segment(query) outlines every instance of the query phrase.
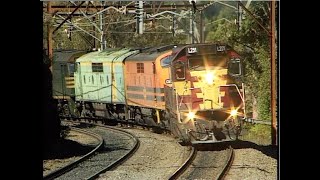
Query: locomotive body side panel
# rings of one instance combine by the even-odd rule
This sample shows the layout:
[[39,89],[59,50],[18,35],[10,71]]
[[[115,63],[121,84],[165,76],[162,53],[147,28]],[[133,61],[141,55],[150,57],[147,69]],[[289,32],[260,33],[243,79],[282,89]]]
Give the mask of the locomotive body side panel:
[[54,50],[53,54],[52,75],[52,80],[53,98],[56,99],[68,99],[73,98],[75,94],[74,77],[75,63],[76,59],[85,54],[86,53],[85,51],[75,50]]
[[137,52],[138,51],[132,51],[129,49],[114,49],[101,52],[95,52],[88,54],[81,58],[77,62],[79,67],[76,74],[77,78],[76,84],[77,92],[76,100],[81,101],[95,102],[104,103],[125,104],[124,90],[123,61],[126,57]]
[[168,56],[171,54],[171,50],[159,53],[142,53],[135,57],[131,57],[127,59],[125,63],[126,69],[126,90],[128,102],[128,105],[159,109],[165,109],[164,94],[164,88],[165,80],[169,78],[169,72],[168,68],[163,68],[160,63],[163,58]]

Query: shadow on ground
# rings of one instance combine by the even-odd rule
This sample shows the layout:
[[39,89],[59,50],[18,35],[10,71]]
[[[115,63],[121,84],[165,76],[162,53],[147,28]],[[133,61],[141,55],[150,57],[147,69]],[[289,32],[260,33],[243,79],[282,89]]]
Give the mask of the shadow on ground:
[[62,159],[69,158],[75,156],[81,156],[91,151],[95,147],[85,146],[75,141],[70,140],[66,139],[62,139],[54,145],[53,144],[51,148],[47,148],[50,150],[45,151],[43,156],[43,160],[58,159]]
[[80,129],[83,128],[92,128],[97,126],[93,124],[84,123],[80,122],[79,124],[73,126],[73,127],[80,128]]
[[234,149],[241,149],[250,148],[255,149],[272,158],[277,159],[278,159],[278,146],[268,145],[259,145],[249,141],[238,140],[236,141],[230,141],[222,142],[207,144],[198,144],[193,146],[199,151],[218,151],[226,149],[230,146]]

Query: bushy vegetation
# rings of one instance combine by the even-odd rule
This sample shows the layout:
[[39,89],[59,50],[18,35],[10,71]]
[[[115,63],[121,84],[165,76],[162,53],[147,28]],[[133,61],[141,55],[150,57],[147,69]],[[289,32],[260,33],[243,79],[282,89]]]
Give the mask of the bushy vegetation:
[[[244,61],[245,73],[246,99],[247,112],[250,114],[256,109],[258,115],[257,119],[266,120],[271,120],[271,86],[270,49],[270,39],[269,34],[256,23],[252,17],[245,13],[244,18],[239,29],[233,22],[236,17],[236,12],[230,8],[220,8],[220,13],[213,19],[217,22],[209,25],[210,31],[207,37],[207,42],[225,42],[233,46],[241,55]],[[251,2],[249,9],[255,17],[266,29],[270,31],[270,17],[269,2]],[[225,17],[226,20],[216,21]],[[207,19],[207,21],[213,21],[208,19]],[[256,99],[256,105],[254,102]]]
[[240,138],[240,139],[254,142],[255,143],[261,145],[267,145],[271,144],[271,135],[270,130],[271,132],[271,127],[268,125],[258,124],[254,124],[256,125],[246,125],[245,128],[248,131],[245,131],[241,134],[243,134]]

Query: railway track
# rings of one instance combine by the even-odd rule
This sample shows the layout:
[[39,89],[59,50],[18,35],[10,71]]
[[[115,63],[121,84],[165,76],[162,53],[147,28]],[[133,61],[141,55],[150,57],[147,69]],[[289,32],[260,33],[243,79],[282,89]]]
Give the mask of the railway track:
[[[120,129],[96,125],[89,130],[103,137],[104,142],[104,146],[99,149],[94,155],[82,162],[78,163],[76,167],[65,173],[54,179],[92,179],[98,176],[99,174],[111,169],[119,165],[127,158],[134,153],[139,146],[139,140],[131,134],[124,131]],[[82,123],[79,125],[87,125],[90,123]]]
[[170,131],[168,127],[161,127],[153,125],[145,124],[144,124],[140,122],[136,122],[132,120],[128,120],[110,119],[105,118],[89,117],[80,117],[64,116],[60,116],[61,119],[70,120],[77,120],[81,122],[86,122],[90,123],[93,122],[97,122],[95,123],[96,125],[99,120],[102,124],[102,122],[113,122],[110,124],[104,124],[114,126],[118,124],[122,125],[138,126],[149,129],[152,129],[157,132],[165,132],[170,133]]
[[178,178],[190,165],[194,159],[196,155],[196,151],[197,152],[195,148],[193,146],[192,149],[188,158],[173,174],[173,175],[170,176],[169,180],[173,180]]
[[111,170],[117,167],[118,166],[130,157],[136,152],[140,145],[140,141],[136,136],[131,133],[118,128],[108,127],[110,129],[118,131],[122,133],[130,136],[135,142],[134,141],[134,145],[130,150],[130,151],[122,156],[118,159],[107,166],[94,174],[93,174],[89,177],[86,179],[92,179],[96,178],[101,174],[109,170]]
[[[68,165],[57,172],[54,173],[49,176],[44,177],[44,179],[94,179],[100,174],[106,171],[113,169],[119,165],[128,158],[138,149],[139,145],[139,140],[135,136],[130,133],[118,128],[110,127],[94,124],[95,127],[89,128],[91,132],[100,136],[104,144],[101,143],[100,147],[91,154],[85,158],[81,158],[81,160],[72,163],[71,166]],[[82,126],[82,131],[89,131],[83,130],[84,128],[93,125],[90,123],[82,123],[72,123]],[[76,129],[73,126],[72,129]]]
[[56,178],[57,177],[69,171],[77,165],[90,157],[101,148],[103,144],[103,140],[102,137],[95,133],[81,129],[73,127],[72,126],[71,130],[74,131],[88,135],[98,140],[99,142],[97,146],[91,151],[83,156],[77,160],[68,164],[67,165],[52,172],[44,176],[43,179],[47,180]]
[[218,180],[223,179],[230,167],[231,167],[234,155],[234,152],[230,145],[227,149],[219,151],[196,151],[196,154],[192,162],[190,159],[186,164],[187,168],[185,166],[178,174],[174,174],[170,179],[214,179]]
[[223,179],[224,179],[227,173],[230,169],[232,165],[232,163],[234,159],[234,150],[230,145],[228,151],[228,156],[227,161],[221,172],[219,173],[216,179],[218,180]]
[[[218,179],[222,179],[228,170],[232,163],[233,157],[233,149],[230,147],[224,150],[218,151],[198,151],[193,147],[189,147],[190,151],[188,158],[180,165],[176,169],[168,179],[172,180],[173,179],[197,179],[201,178]],[[93,179],[97,178],[105,172],[110,170],[114,173],[117,166],[119,165],[133,153],[125,155],[117,161],[114,161],[100,170],[93,173],[80,179]],[[103,126],[105,125],[100,125],[96,123],[86,123],[80,122],[80,124],[92,124],[98,126]],[[120,130],[123,132],[124,130],[117,128],[111,127],[107,127],[111,130]],[[152,128],[152,126],[148,127],[148,126],[139,125],[142,127]],[[76,174],[78,173],[70,172],[70,174]],[[123,124],[131,124],[127,122]],[[78,179],[73,177],[70,179]],[[137,151],[132,149],[132,152]],[[84,166],[85,169],[89,167]],[[132,125],[137,125],[136,123]],[[65,179],[64,177],[60,179]],[[139,146],[139,143],[136,145]],[[79,177],[83,177],[85,176],[81,176]]]

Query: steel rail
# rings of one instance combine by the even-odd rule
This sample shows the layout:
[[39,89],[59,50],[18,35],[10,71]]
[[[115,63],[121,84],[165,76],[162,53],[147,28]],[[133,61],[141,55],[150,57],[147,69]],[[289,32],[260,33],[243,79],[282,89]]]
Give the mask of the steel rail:
[[217,177],[216,180],[219,180],[224,179],[224,178],[226,174],[229,170],[232,164],[234,157],[234,151],[232,147],[230,145],[229,148],[229,156],[227,162],[224,167],[223,169]]
[[191,147],[192,149],[188,158],[173,174],[170,178],[167,179],[172,180],[174,180],[178,178],[179,176],[183,174],[183,173],[190,165],[193,161],[196,156],[197,152],[197,150],[193,147]]
[[85,155],[83,156],[79,159],[73,162],[72,162],[65,166],[50,173],[43,177],[43,179],[48,180],[54,179],[55,178],[69,171],[75,167],[75,166],[92,156],[95,152],[101,148],[104,142],[102,137],[97,134],[96,134],[92,132],[73,127],[71,130],[76,131],[81,133],[86,134],[95,138],[99,140],[99,144],[91,151]]
[[[115,161],[111,164],[107,166],[107,167],[86,179],[89,180],[97,178],[99,175],[105,172],[113,169],[117,167],[127,160],[137,151],[140,146],[140,140],[133,134],[124,130],[118,128],[95,124],[97,126],[99,126],[105,128],[112,129],[113,131],[117,131],[123,133],[123,134],[131,136],[131,138],[135,140],[135,143],[133,148],[126,154],[121,157],[117,160]],[[90,122],[89,124],[91,124]]]

